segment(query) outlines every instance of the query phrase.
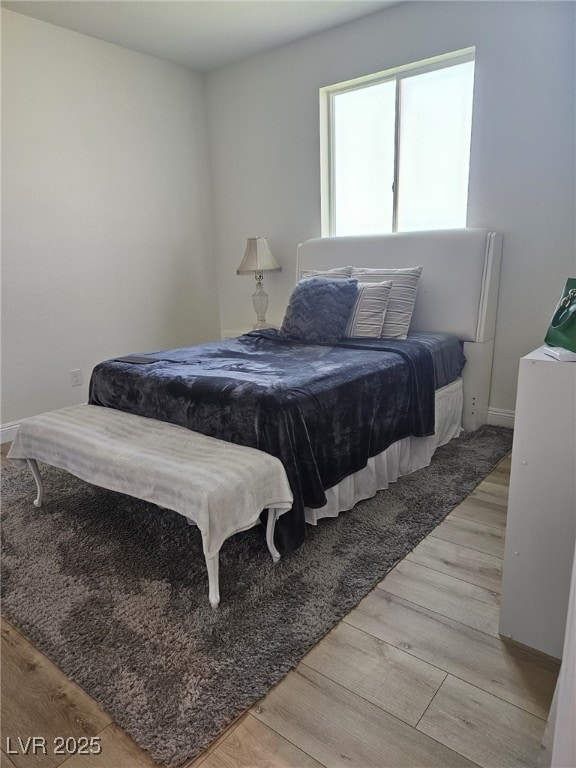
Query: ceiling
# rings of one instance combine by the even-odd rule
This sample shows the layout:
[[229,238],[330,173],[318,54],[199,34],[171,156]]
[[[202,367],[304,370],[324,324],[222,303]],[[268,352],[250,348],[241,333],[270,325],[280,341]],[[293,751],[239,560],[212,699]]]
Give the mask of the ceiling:
[[367,15],[397,3],[378,0],[11,0],[4,0],[2,7],[81,33],[203,72],[228,64],[257,53]]

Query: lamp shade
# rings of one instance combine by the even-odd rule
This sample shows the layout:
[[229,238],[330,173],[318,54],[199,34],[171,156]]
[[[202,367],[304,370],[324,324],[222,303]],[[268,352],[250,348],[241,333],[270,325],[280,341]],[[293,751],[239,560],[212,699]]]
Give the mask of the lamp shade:
[[280,271],[281,267],[273,256],[271,252],[266,238],[263,237],[247,238],[247,244],[243,259],[237,269],[237,274],[250,274],[276,271]]

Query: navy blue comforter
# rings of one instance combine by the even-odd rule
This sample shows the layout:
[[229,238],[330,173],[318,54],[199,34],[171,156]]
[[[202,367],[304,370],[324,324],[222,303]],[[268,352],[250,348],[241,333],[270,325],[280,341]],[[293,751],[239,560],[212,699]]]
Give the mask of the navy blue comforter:
[[95,367],[90,384],[89,402],[177,424],[207,435],[260,449],[280,458],[286,469],[294,495],[294,508],[278,520],[276,542],[282,552],[299,546],[305,538],[304,506],[321,507],[327,502],[324,491],[365,466],[368,460],[402,437],[431,435],[434,431],[434,370],[429,347],[414,340],[348,339],[335,345],[320,345],[282,339],[273,331],[261,331],[226,341],[151,353],[153,364],[139,364],[110,360]]

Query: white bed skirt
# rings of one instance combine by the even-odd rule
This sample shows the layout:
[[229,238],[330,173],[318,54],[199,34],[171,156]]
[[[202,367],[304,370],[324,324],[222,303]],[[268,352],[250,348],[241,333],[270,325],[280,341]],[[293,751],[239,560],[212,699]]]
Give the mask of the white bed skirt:
[[339,483],[326,491],[327,504],[318,509],[305,508],[306,522],[315,526],[320,519],[327,517],[337,517],[339,513],[353,508],[358,501],[374,496],[377,491],[387,489],[390,483],[397,481],[399,477],[406,475],[429,465],[436,449],[461,433],[461,421],[463,405],[462,379],[457,380],[436,391],[435,404],[436,433],[429,437],[409,437],[398,441],[381,453],[369,460],[365,468],[347,477]]

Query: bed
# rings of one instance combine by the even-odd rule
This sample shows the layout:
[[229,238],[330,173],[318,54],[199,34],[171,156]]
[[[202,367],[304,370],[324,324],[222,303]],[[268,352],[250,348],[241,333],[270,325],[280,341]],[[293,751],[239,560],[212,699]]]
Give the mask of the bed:
[[[307,241],[298,247],[297,280],[304,271],[333,269],[351,264],[367,268],[424,266],[408,339],[346,339],[333,344],[315,344],[281,337],[275,330],[255,332],[235,339],[176,350],[161,350],[149,355],[152,362],[105,361],[94,369],[90,386],[90,403],[171,422],[214,437],[254,447],[277,456],[283,462],[294,494],[294,507],[280,519],[276,532],[276,545],[284,552],[298,546],[305,538],[306,524],[340,513],[405,474],[428,464],[436,447],[460,433],[460,423],[473,430],[485,421],[489,392],[502,238],[495,233],[474,229],[355,238],[327,238]],[[461,378],[457,352],[448,363],[444,358],[449,345],[454,351],[454,340],[467,361]]]

